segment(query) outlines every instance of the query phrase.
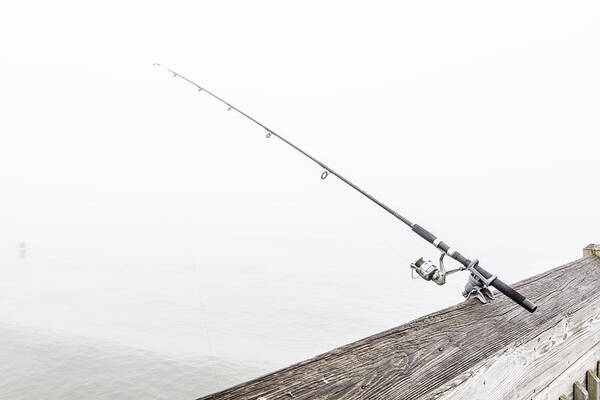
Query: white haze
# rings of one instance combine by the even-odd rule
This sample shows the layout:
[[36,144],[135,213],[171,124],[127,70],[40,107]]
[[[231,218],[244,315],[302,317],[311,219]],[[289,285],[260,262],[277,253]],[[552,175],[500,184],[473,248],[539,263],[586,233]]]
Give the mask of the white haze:
[[[396,210],[424,226],[510,283],[578,258],[584,245],[600,239],[599,131],[600,83],[600,9],[597,2],[521,1],[488,2],[264,1],[130,1],[78,2],[7,1],[0,6],[0,330],[0,397],[13,399],[140,398],[193,399],[459,302],[465,276],[451,276],[445,287],[410,279],[409,264],[420,256],[436,260],[437,253],[405,226],[332,176],[322,182],[320,168],[240,116],[151,64],[161,62],[206,86],[322,160]],[[17,245],[25,241],[28,255],[21,260]]]

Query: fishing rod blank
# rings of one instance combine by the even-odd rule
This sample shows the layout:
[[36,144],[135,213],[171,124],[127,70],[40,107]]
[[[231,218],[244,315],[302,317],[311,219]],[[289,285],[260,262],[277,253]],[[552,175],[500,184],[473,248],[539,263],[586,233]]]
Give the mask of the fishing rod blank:
[[[467,298],[476,298],[483,303],[495,299],[488,286],[492,286],[510,298],[518,304],[530,312],[534,312],[538,307],[521,294],[481,267],[477,259],[471,260],[467,258],[421,226],[412,222],[366,192],[337,172],[265,125],[210,91],[171,69],[156,63],[154,65],[163,68],[168,71],[175,77],[179,77],[197,88],[199,92],[204,92],[226,106],[228,111],[235,111],[259,126],[265,129],[267,138],[274,136],[290,146],[323,168],[321,178],[325,179],[328,175],[332,174],[407,225],[417,234],[442,252],[439,267],[435,265],[430,261],[426,261],[421,258],[411,265],[412,270],[424,279],[432,281],[440,285],[446,283],[446,275],[463,270],[467,270],[471,273],[462,295]],[[459,268],[450,271],[446,271],[443,260],[446,255],[462,264]]]

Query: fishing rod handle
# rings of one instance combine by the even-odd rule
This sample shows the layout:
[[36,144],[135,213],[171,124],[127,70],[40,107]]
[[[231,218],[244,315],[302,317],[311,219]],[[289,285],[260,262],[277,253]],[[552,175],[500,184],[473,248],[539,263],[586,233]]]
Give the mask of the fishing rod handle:
[[[423,238],[448,255],[462,264],[466,267],[470,267],[471,261],[442,241],[438,239],[435,235],[428,231],[424,228],[417,224],[413,224],[411,227],[413,231]],[[505,295],[524,308],[528,311],[532,313],[537,309],[537,306],[521,294],[496,277],[490,284]],[[486,279],[493,277],[490,273],[478,265],[473,267]]]
[[[491,283],[491,285],[508,297],[531,313],[537,310],[537,306],[533,303],[524,296],[508,285],[496,277]],[[487,279],[493,276],[487,271],[479,266],[475,266],[475,268],[483,277]]]

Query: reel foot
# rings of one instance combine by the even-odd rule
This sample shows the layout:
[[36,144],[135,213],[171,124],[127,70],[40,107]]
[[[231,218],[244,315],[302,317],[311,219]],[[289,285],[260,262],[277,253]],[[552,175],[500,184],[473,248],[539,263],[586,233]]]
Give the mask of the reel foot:
[[475,298],[479,300],[481,303],[486,304],[487,302],[495,299],[487,284],[481,281],[478,277],[473,274],[469,274],[469,279],[462,294],[467,300]]

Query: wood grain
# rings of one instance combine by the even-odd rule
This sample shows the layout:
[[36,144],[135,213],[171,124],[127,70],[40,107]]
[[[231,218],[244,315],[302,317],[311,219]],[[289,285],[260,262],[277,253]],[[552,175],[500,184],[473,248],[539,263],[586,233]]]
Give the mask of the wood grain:
[[[497,292],[497,300],[483,306],[473,299],[299,363],[254,380],[202,398],[202,400],[254,400],[262,397],[267,400],[283,400],[420,399],[425,400],[471,398],[502,399],[530,399],[549,385],[582,355],[597,344],[600,328],[600,258],[586,257],[517,283],[513,286],[538,305],[538,310],[532,315]],[[476,388],[480,396],[470,397]]]
[[[587,391],[589,400],[600,400],[600,379],[594,370],[588,369],[584,378],[586,383],[585,388]],[[555,382],[547,388],[548,390],[543,392],[543,399],[555,399],[558,392],[565,388],[564,382],[561,382],[573,375],[572,371],[565,371],[558,381],[560,382]],[[573,399],[577,392],[581,392],[577,384],[571,386],[569,395],[562,394],[557,398],[566,400]],[[580,363],[579,361],[569,368],[571,370],[575,370],[575,367],[579,367],[583,364],[589,364],[590,352],[586,353],[584,362]],[[600,348],[600,342],[592,352],[594,356],[598,356],[598,348]],[[539,400],[537,396],[534,400]],[[581,368],[578,369],[580,372]],[[579,382],[578,380],[574,382]]]
[[[573,382],[580,381],[584,381],[587,369],[593,368],[596,364],[596,360],[600,359],[600,342],[592,348],[588,350],[574,362],[570,363],[569,367],[553,379],[552,382],[534,396],[532,400],[555,400],[559,395],[564,394],[569,398],[572,398]],[[568,351],[564,358],[573,360],[576,356],[574,353],[578,350]],[[548,375],[552,377],[556,375],[556,370],[549,368]],[[596,335],[598,333],[591,333]]]
[[597,345],[600,334],[600,301],[589,303],[583,308],[565,317],[557,324],[526,343],[519,345],[507,346],[505,351],[490,355],[484,362],[470,370],[471,377],[462,384],[443,392],[442,396],[427,396],[423,398],[438,398],[446,400],[455,400],[476,397],[480,391],[481,382],[487,381],[486,399],[502,399],[506,398],[517,399],[556,400],[558,394],[572,391],[573,382],[585,377],[585,370],[592,367],[598,358]]

